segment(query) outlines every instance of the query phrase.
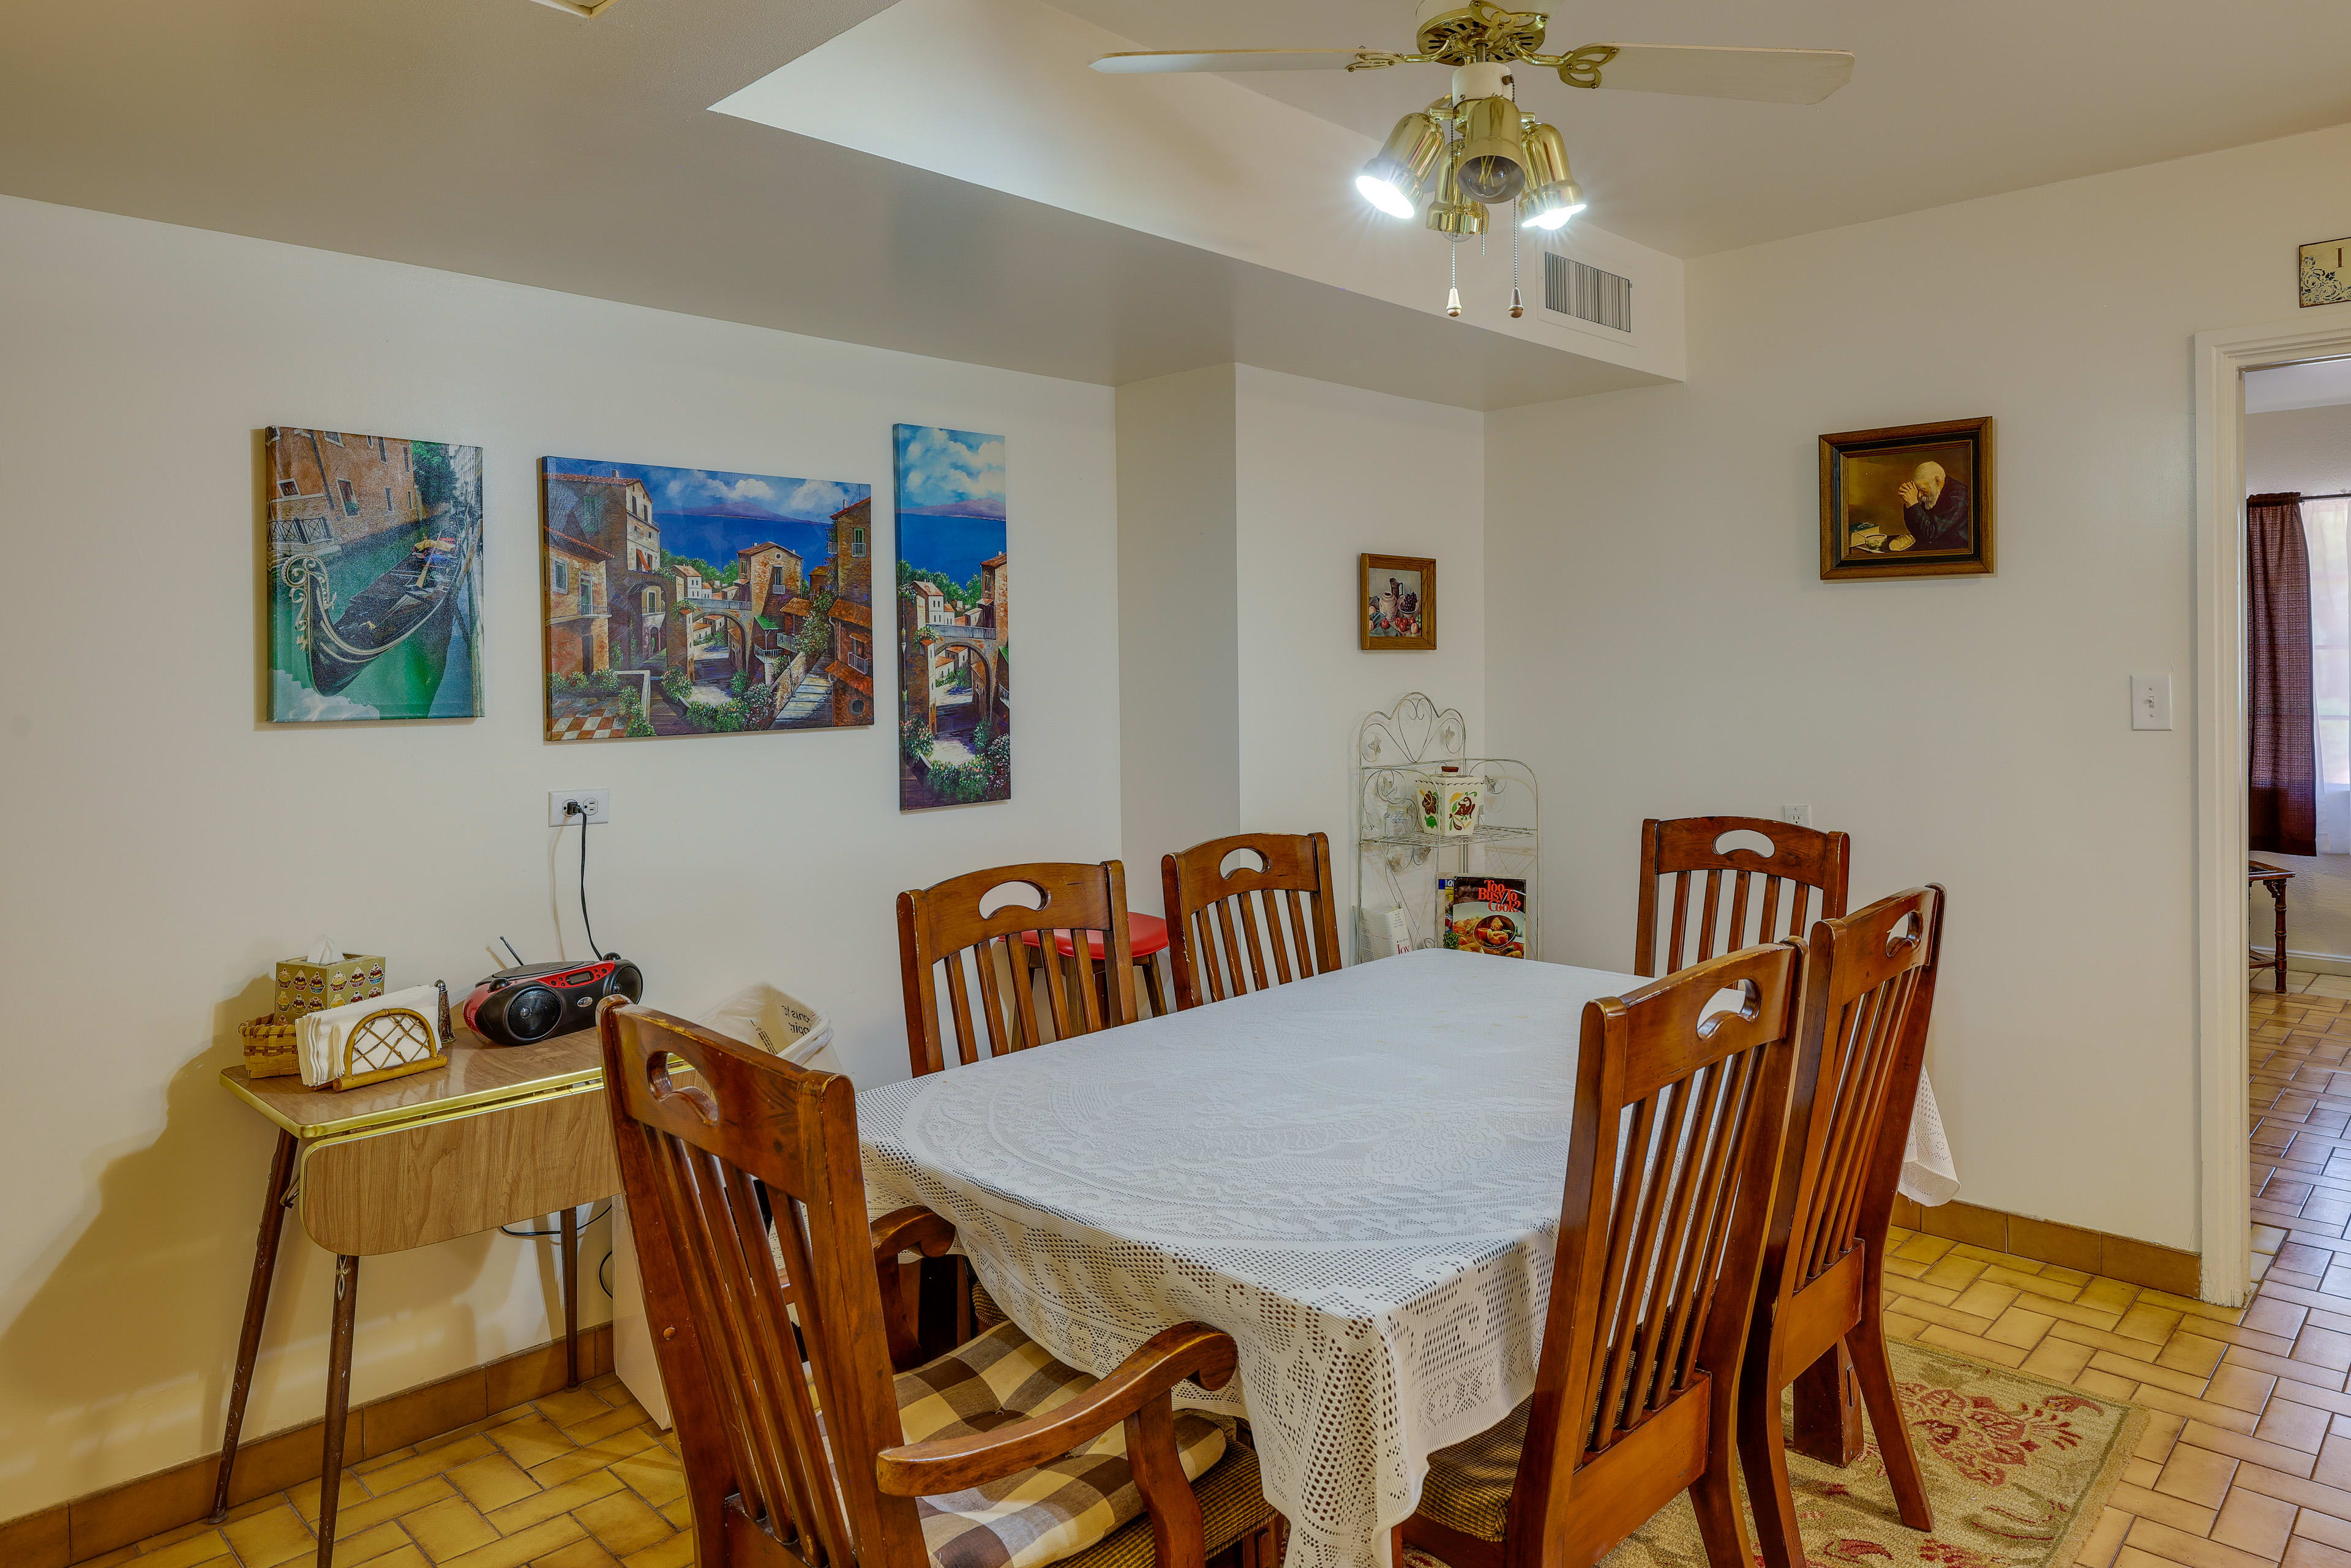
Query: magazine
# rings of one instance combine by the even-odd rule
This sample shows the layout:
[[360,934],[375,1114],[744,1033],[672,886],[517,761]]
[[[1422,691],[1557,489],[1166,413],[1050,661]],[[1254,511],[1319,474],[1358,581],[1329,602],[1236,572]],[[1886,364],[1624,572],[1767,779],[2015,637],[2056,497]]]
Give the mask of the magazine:
[[1445,923],[1444,946],[1459,950],[1520,958],[1526,956],[1527,915],[1526,879],[1476,875],[1438,879],[1438,901]]

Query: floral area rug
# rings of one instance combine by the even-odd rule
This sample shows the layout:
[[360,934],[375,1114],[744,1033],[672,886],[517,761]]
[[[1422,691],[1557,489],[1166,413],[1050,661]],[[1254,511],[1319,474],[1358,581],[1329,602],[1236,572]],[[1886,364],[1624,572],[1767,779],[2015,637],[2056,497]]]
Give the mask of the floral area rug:
[[[1896,1342],[1888,1350],[1936,1521],[1933,1532],[1917,1532],[1901,1524],[1874,1437],[1852,1466],[1839,1469],[1789,1452],[1794,1506],[1807,1556],[1815,1568],[2068,1568],[2080,1550],[2132,1456],[2147,1416],[2137,1407],[2010,1369],[1986,1365],[1924,1345]],[[1604,1558],[1604,1568],[1707,1568],[1708,1561],[1686,1493]],[[1437,1558],[1409,1548],[1406,1568],[1443,1568]]]

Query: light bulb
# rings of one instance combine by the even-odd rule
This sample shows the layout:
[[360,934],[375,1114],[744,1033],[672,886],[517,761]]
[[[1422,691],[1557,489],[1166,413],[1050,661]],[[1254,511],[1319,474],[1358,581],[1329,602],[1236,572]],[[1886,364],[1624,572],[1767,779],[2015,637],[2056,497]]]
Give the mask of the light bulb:
[[1521,226],[1555,233],[1584,209],[1584,204],[1577,203],[1573,204],[1562,204],[1545,209],[1539,209],[1526,219]]
[[1410,219],[1415,214],[1416,208],[1411,199],[1392,180],[1367,173],[1358,176],[1355,187],[1366,202],[1381,212],[1394,217]]

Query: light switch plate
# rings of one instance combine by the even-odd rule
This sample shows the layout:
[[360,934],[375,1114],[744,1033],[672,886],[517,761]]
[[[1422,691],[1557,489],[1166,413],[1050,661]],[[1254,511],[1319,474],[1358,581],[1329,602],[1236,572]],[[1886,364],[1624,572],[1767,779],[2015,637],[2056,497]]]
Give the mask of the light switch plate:
[[2172,711],[2172,678],[2169,673],[2157,674],[2135,674],[2130,676],[2131,727],[2134,730],[2168,731],[2174,728]]

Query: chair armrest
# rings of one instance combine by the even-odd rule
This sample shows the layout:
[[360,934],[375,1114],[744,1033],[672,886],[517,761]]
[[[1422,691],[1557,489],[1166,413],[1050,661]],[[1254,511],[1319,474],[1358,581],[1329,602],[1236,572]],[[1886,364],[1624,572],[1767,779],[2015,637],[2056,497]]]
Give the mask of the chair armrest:
[[1048,1412],[969,1437],[926,1441],[884,1449],[876,1456],[877,1482],[883,1494],[909,1497],[935,1496],[1000,1479],[1068,1453],[1155,1402],[1165,1410],[1176,1385],[1188,1378],[1208,1391],[1224,1387],[1237,1369],[1237,1348],[1230,1335],[1196,1322],[1173,1326],[1154,1336],[1086,1394]]
[[884,1328],[893,1370],[904,1371],[922,1361],[917,1308],[902,1278],[901,1255],[912,1249],[929,1259],[944,1256],[956,1242],[956,1231],[949,1221],[921,1206],[907,1206],[872,1221],[869,1228],[874,1265],[884,1306]]
[[894,1262],[904,1251],[915,1250],[929,1258],[944,1257],[956,1240],[954,1225],[931,1210],[917,1205],[900,1208],[870,1222],[870,1232],[872,1249],[877,1263]]

